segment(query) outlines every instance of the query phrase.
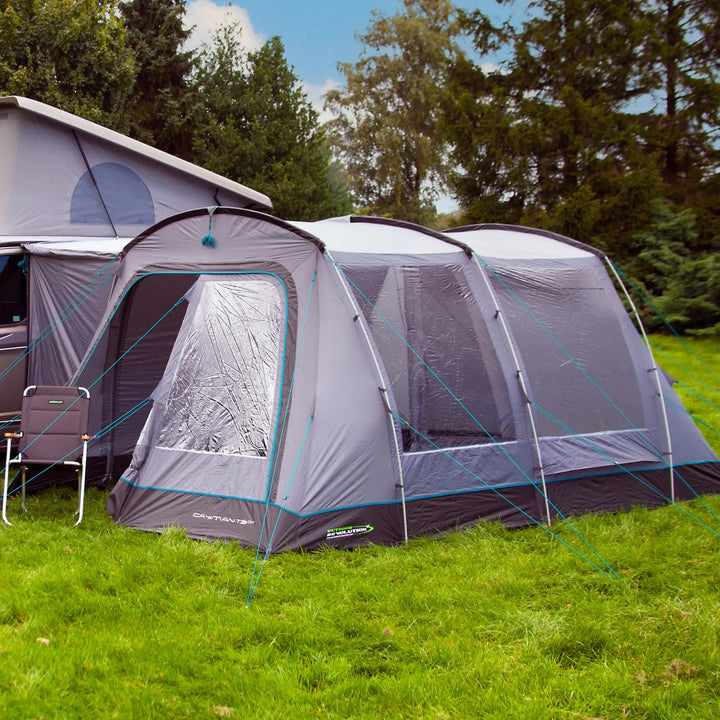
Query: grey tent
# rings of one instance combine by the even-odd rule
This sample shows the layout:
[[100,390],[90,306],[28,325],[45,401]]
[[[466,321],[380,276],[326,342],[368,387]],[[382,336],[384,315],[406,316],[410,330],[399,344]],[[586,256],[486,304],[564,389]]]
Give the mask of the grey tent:
[[94,463],[116,482],[107,506],[117,522],[154,532],[176,524],[195,537],[231,538],[273,552],[291,548],[397,541],[483,519],[498,519],[510,526],[549,521],[569,513],[656,504],[720,489],[720,463],[695,427],[631,323],[599,256],[557,236],[507,227],[478,227],[443,235],[409,225],[366,217],[289,224],[250,210],[219,208],[182,213],[142,233],[124,250],[106,315],[73,383],[91,388]]
[[[143,229],[171,215],[194,207],[222,205],[268,210],[272,205],[265,195],[103,127],[48,105],[21,97],[0,97],[0,324],[0,421],[12,417],[18,409],[26,379],[25,360],[28,342],[33,343],[41,336],[45,338],[29,356],[28,380],[45,385],[66,382],[84,352],[107,299],[111,273],[97,277],[122,247]],[[25,274],[37,271],[37,286],[29,288],[30,307],[26,307]],[[53,318],[64,316],[63,329],[56,333]],[[82,308],[75,313],[76,299],[82,301]],[[30,255],[30,262],[23,258],[25,249]]]

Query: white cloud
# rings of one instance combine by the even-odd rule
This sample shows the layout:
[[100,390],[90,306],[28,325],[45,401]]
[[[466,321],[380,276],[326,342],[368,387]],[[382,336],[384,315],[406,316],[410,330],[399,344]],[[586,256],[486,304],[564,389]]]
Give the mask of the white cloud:
[[303,82],[302,87],[312,105],[319,114],[319,123],[321,124],[330,120],[333,118],[332,113],[324,110],[324,96],[328,91],[339,88],[341,86],[336,80],[328,78],[322,85],[315,85]]
[[192,0],[186,4],[185,24],[186,28],[195,26],[185,46],[187,50],[197,50],[204,44],[209,44],[218,28],[223,25],[236,24],[240,29],[240,44],[250,51],[257,51],[265,41],[264,35],[255,32],[248,13],[245,9],[232,4],[221,6],[217,5],[211,0]]

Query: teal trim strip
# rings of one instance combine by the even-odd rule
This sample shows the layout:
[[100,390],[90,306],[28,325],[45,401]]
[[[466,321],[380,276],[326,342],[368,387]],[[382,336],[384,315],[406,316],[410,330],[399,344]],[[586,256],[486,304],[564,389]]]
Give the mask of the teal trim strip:
[[[296,348],[295,358],[290,386],[288,392],[288,398],[283,415],[282,427],[280,429],[279,443],[285,436],[286,429],[291,397],[294,389],[299,356],[303,341],[312,296],[315,284],[316,276],[316,271],[313,275],[303,318],[301,329]],[[278,463],[277,452],[273,458],[273,467],[270,487],[274,484]],[[269,501],[269,493],[267,498]]]
[[[302,514],[288,509],[278,503],[270,503],[270,505],[300,520],[336,512],[373,507],[390,506],[400,506],[402,501],[379,501],[372,503],[363,503],[355,505],[335,507],[327,510],[323,510]],[[118,479],[136,489],[192,495],[214,497],[250,503],[265,503],[260,500],[234,496],[190,491],[168,488],[160,488],[153,486],[138,485],[122,476]],[[490,491],[490,486],[414,497],[407,500],[408,504],[421,500],[429,500]],[[560,482],[578,480],[594,477],[602,477],[617,474],[623,474],[622,470],[613,472],[599,473],[552,479],[547,482]],[[709,460],[674,465],[675,468],[705,465],[720,465],[720,460]],[[509,483],[496,487],[501,490],[519,487],[525,487],[532,486],[528,483]],[[662,466],[642,468],[638,472],[669,470],[669,466]]]
[[[314,270],[306,304],[301,329],[296,348],[295,359],[282,426],[279,436],[277,446],[273,451],[270,472],[266,494],[266,502],[261,529],[258,538],[258,544],[251,575],[251,579],[245,606],[250,604],[254,595],[274,538],[282,511],[282,506],[277,517],[271,534],[268,540],[265,554],[256,579],[255,574],[259,558],[261,541],[265,530],[271,494],[279,461],[279,447],[284,437],[292,394],[294,389],[299,354],[303,339],[317,273]],[[294,478],[294,474],[302,452],[312,418],[311,416],[298,456],[291,478],[291,485]],[[288,313],[286,311],[286,330]]]

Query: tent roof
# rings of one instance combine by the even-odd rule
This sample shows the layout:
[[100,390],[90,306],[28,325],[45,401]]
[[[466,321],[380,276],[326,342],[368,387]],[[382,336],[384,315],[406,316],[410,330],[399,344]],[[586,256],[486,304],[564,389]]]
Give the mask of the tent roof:
[[89,237],[71,238],[38,237],[29,242],[27,238],[7,238],[7,240],[22,244],[26,251],[33,255],[52,256],[72,256],[76,255],[89,256],[102,256],[113,257],[119,255],[132,238],[111,238],[103,237],[93,238]]
[[16,96],[0,97],[0,113],[3,108],[14,107],[55,122],[143,156],[174,170],[213,184],[227,191],[245,197],[249,206],[267,210],[272,209],[272,202],[266,195],[179,158],[92,122],[35,100]]
[[588,258],[597,253],[594,249],[558,235],[541,230],[517,226],[488,224],[467,226],[448,230],[444,234],[466,243],[481,257],[524,260],[531,259],[563,259]]
[[314,235],[322,241],[329,251],[369,254],[399,254],[416,255],[461,253],[462,249],[456,246],[454,240],[420,226],[379,218],[359,216],[347,216],[312,222],[294,222],[293,225]]
[[499,259],[529,260],[534,259],[586,259],[598,253],[592,248],[555,234],[543,230],[507,225],[475,225],[456,228],[440,233],[413,224],[383,218],[362,216],[346,216],[312,222],[292,222],[293,226],[311,233],[321,240],[330,252],[395,255],[399,254],[420,255],[459,253],[466,247],[483,257]]

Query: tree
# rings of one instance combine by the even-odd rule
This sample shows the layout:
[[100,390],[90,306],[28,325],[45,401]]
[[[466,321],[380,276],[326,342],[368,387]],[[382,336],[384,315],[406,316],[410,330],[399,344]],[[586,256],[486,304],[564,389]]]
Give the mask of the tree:
[[[720,108],[720,40],[720,8],[714,0],[538,0],[533,16],[514,32],[506,28],[508,60],[494,72],[484,73],[476,63],[457,63],[451,75],[453,103],[449,104],[447,125],[457,172],[451,184],[469,220],[505,220],[541,225],[602,246],[622,258],[627,238],[652,221],[651,201],[659,197],[682,206],[700,202],[711,216],[719,208],[711,182],[718,165],[718,112]],[[478,12],[464,16],[465,29],[474,34],[477,55],[487,50],[487,19]],[[712,238],[705,233],[695,244],[708,246]],[[717,227],[713,220],[702,225]]]
[[189,159],[192,152],[193,95],[189,81],[195,62],[193,53],[181,50],[191,33],[182,26],[185,13],[185,0],[128,0],[120,5],[128,35],[128,42],[134,53],[137,70],[134,91],[133,115],[131,133],[139,139],[178,156]]
[[643,131],[647,146],[651,151],[660,153],[663,178],[671,195],[677,202],[692,194],[708,175],[718,169],[720,130],[720,6],[716,0],[647,0],[644,9],[645,44],[643,57],[649,91],[657,101],[653,110],[642,117],[645,122]]
[[314,220],[331,215],[345,214],[351,210],[348,192],[341,173],[333,163],[330,150],[318,123],[318,115],[300,87],[296,75],[285,59],[283,45],[278,37],[271,38],[256,52],[247,54],[240,45],[237,26],[229,25],[220,30],[212,47],[207,50],[201,61],[198,76],[198,87],[204,102],[207,120],[196,133],[194,145],[196,161],[210,169],[268,194],[273,200],[275,211],[279,216],[301,220]]
[[434,213],[434,199],[447,170],[446,145],[440,132],[439,113],[447,87],[446,79],[448,66],[462,54],[455,40],[459,30],[455,7],[447,0],[403,0],[404,12],[388,17],[374,12],[369,29],[358,38],[365,46],[359,62],[340,64],[339,68],[345,77],[345,88],[328,93],[325,106],[337,116],[328,125],[330,139],[336,152],[348,169],[356,201],[369,212],[419,222],[429,222]]
[[[452,184],[462,204],[473,214],[490,209],[502,218],[546,227],[595,244],[610,246],[618,233],[640,228],[647,220],[647,204],[656,195],[659,180],[655,160],[642,150],[638,137],[636,116],[628,109],[646,91],[637,56],[643,41],[642,25],[637,21],[637,0],[541,0],[536,5],[537,13],[516,32],[504,31],[511,40],[511,54],[506,64],[487,75],[479,68],[456,67],[453,76],[468,119],[455,130],[453,159],[460,171]],[[487,20],[476,13],[465,18],[466,27],[474,31],[487,25]],[[479,54],[486,50],[476,41]]]
[[127,130],[127,114],[135,72],[132,54],[127,45],[125,32],[114,0],[18,0],[12,3],[7,0],[0,1],[0,93],[21,95],[39,100],[121,131]]
[[476,63],[508,43],[511,29],[495,27],[479,9],[470,14],[461,13],[461,24],[464,32],[472,36],[475,58],[464,55],[457,57],[448,72],[448,91],[445,96],[441,117],[441,129],[448,144],[452,170],[448,174],[448,185],[461,206],[459,222],[501,222],[518,223],[533,189],[526,157],[528,143],[524,126],[517,119],[516,104],[510,91],[507,71],[502,67],[485,62],[485,67]]
[[[695,215],[688,210],[675,211],[658,200],[651,204],[652,221],[647,228],[633,236],[630,241],[633,258],[628,264],[631,272],[657,311],[676,331],[720,335],[720,284],[717,279],[720,275],[720,252],[693,252],[689,249],[694,245],[697,236]],[[663,332],[667,329],[661,318],[650,315],[647,324],[650,330]]]

